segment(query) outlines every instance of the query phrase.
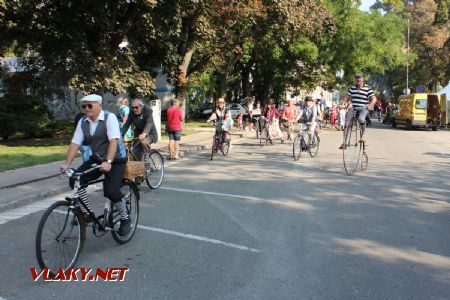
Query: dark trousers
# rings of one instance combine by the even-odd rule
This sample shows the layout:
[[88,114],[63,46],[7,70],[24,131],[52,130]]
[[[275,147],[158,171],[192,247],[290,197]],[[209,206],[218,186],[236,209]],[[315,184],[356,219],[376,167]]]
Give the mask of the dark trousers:
[[[120,189],[121,187],[123,174],[124,172],[126,160],[124,159],[118,159],[113,162],[110,171],[106,173],[103,173],[98,169],[87,174],[82,176],[80,180],[81,187],[85,188],[88,182],[98,179],[101,175],[105,174],[105,180],[103,183],[104,196],[111,200],[112,202],[116,202],[121,201],[123,195],[122,194]],[[92,157],[89,160],[83,163],[75,172],[81,172],[86,170],[91,169],[93,164],[97,164],[100,162]],[[74,182],[70,180],[70,184],[73,189]]]
[[143,141],[137,140],[133,141],[133,154],[138,160],[142,161],[144,157],[144,154],[148,154],[150,152],[151,148],[150,146],[153,141],[151,137],[146,137]]

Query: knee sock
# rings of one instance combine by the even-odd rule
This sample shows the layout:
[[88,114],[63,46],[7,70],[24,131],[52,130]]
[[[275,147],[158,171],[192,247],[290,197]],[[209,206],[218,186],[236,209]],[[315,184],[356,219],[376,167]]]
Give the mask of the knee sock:
[[[87,192],[86,188],[81,188],[77,191],[77,195],[82,203],[90,210],[92,210],[92,209],[88,200]],[[84,207],[83,205],[80,205],[81,211],[86,214],[88,212]]]
[[126,199],[122,198],[118,203],[117,201],[117,206],[120,213],[120,218],[123,220],[125,220],[129,218],[128,211],[126,205]]

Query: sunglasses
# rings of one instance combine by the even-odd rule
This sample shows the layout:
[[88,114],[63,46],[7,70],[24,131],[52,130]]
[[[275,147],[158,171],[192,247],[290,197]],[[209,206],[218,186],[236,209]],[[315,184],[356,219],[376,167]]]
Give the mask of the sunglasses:
[[80,106],[83,108],[81,109],[87,109],[85,108],[92,109],[93,107],[93,105],[91,104],[84,104]]
[[139,109],[139,106],[133,106],[132,109]]

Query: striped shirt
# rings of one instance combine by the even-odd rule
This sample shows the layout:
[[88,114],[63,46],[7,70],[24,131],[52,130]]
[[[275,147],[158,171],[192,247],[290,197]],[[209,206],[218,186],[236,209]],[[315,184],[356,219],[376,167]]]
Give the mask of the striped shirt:
[[356,86],[352,86],[348,91],[347,95],[351,98],[352,104],[355,107],[362,107],[367,106],[374,95],[374,93],[371,87],[366,84],[364,84],[364,86],[360,89],[359,90]]

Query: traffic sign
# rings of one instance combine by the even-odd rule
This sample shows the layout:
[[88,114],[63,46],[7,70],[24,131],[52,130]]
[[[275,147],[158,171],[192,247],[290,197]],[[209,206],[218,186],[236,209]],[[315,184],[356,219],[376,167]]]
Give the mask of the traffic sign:
[[426,87],[423,85],[418,85],[416,88],[416,92],[419,93],[424,93],[426,91]]

